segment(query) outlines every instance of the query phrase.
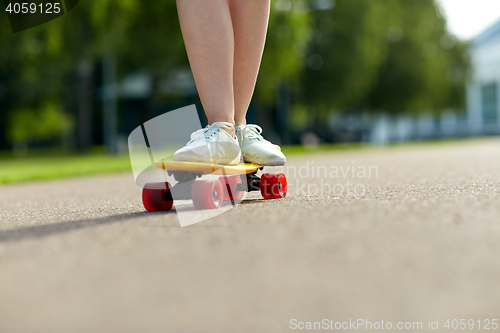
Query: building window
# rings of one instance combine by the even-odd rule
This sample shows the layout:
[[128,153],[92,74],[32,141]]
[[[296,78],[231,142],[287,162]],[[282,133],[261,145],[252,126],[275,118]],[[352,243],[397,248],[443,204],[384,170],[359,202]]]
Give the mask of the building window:
[[493,83],[491,84],[483,85],[481,90],[482,94],[482,105],[483,123],[488,124],[497,123],[498,115],[497,109],[498,105],[498,92],[497,83]]

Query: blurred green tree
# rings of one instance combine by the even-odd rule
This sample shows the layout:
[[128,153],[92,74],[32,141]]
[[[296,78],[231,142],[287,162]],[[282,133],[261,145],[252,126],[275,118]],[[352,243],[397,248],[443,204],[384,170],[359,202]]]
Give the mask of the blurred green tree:
[[311,32],[310,25],[310,16],[308,4],[306,1],[297,0],[293,1],[289,0],[278,0],[271,3],[271,12],[266,43],[256,88],[256,99],[263,103],[274,105],[276,96],[276,88],[285,83],[291,84],[298,83],[298,79],[303,69],[304,63],[304,57]]
[[[32,141],[36,139],[47,139],[47,131],[43,130],[46,124],[52,122],[53,113],[43,111],[48,109],[41,105],[48,100],[56,101],[60,100],[60,92],[64,86],[63,78],[68,69],[60,62],[61,50],[60,38],[62,34],[56,29],[57,25],[52,25],[44,28],[38,27],[14,34],[4,25],[9,23],[4,21],[0,30],[0,42],[2,46],[2,52],[0,56],[0,120],[0,129],[4,135],[0,140],[0,145],[6,146],[7,142],[14,143]],[[20,125],[26,123],[39,124],[40,130],[31,130],[32,134],[20,135]],[[66,125],[61,123],[59,128],[52,131],[58,133],[66,129]],[[28,119],[22,121],[23,117],[34,117],[35,121]],[[50,125],[52,129],[57,125]],[[30,112],[23,112],[30,109]]]
[[457,43],[456,38],[448,33],[446,29],[446,21],[440,12],[434,0],[399,0],[399,14],[392,17],[391,24],[387,31],[387,54],[372,85],[368,100],[368,107],[373,110],[380,109],[395,113],[404,112],[439,111],[447,107],[464,108],[464,97],[459,97],[460,86],[465,88],[465,72],[467,67],[466,56],[466,47]]
[[254,98],[257,114],[257,121],[280,136],[282,143],[290,143],[289,118],[289,111],[291,107],[291,95],[298,85],[301,74],[304,68],[304,57],[311,32],[310,26],[311,22],[310,9],[307,1],[299,0],[279,0],[271,2],[271,10],[267,38],[257,83]]
[[44,101],[38,109],[23,108],[14,110],[10,115],[9,126],[7,133],[8,139],[14,144],[14,148],[18,151],[27,152],[27,146],[31,141],[49,139],[56,137],[64,137],[71,128],[71,121],[58,104],[50,101]]
[[131,22],[137,14],[138,9],[142,6],[142,2],[135,0],[103,0],[89,3],[80,3],[77,9],[70,12],[65,18],[63,27],[65,47],[72,56],[73,64],[73,77],[67,79],[77,83],[72,87],[76,108],[76,147],[80,149],[89,149],[93,143],[92,138],[93,132],[93,102],[95,98],[94,93],[95,89],[94,84],[97,80],[95,71],[98,64],[102,65],[106,74],[104,79],[110,82],[104,82],[107,90],[102,93],[102,99],[107,102],[104,116],[105,126],[105,136],[110,135],[109,139],[115,142],[116,120],[116,101],[117,97],[116,86],[117,79],[116,72],[116,59],[127,53],[131,46],[128,42],[128,34],[131,28]]
[[355,1],[343,0],[336,0],[332,9],[312,12],[314,20],[313,35],[311,39],[306,60],[307,67],[303,78],[304,100],[316,106],[321,113],[327,112],[333,108],[353,107],[363,103],[371,87],[386,53],[385,40],[381,37],[387,30],[385,20],[394,12],[395,2],[391,0],[383,1],[359,0]]
[[[357,1],[337,0],[331,10],[313,12],[315,30],[308,49],[307,66],[302,79],[301,105],[310,106],[297,108],[299,113],[314,111],[319,115],[325,115],[334,110],[387,111],[394,113],[440,110],[446,107],[464,108],[465,73],[468,67],[466,59],[467,45],[459,42],[446,31],[446,22],[434,0],[395,0],[379,1],[361,0]],[[304,116],[298,115],[299,120]]]

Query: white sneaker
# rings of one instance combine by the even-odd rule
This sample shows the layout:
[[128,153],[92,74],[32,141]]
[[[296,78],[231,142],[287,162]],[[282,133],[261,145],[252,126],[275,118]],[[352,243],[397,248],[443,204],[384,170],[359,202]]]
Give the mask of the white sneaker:
[[224,130],[224,128],[232,128],[233,124],[225,122],[216,122],[191,134],[191,140],[182,148],[176,151],[173,156],[174,161],[199,162],[217,164],[236,164],[240,162],[241,158],[241,151],[237,139],[231,137],[229,133]]
[[263,129],[257,125],[240,125],[235,128],[236,133],[241,149],[242,156],[244,161],[268,166],[280,166],[285,164],[286,158],[279,147],[264,139],[261,134]]

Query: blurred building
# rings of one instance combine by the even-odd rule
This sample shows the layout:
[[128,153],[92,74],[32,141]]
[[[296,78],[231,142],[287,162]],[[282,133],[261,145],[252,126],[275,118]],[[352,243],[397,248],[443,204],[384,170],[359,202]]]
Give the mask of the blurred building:
[[472,77],[467,89],[467,101],[468,121],[472,135],[483,134],[500,134],[500,21],[481,34],[472,41],[471,46]]
[[374,144],[387,144],[393,142],[400,142],[462,137],[470,136],[469,123],[465,111],[448,109],[436,114],[432,112],[428,112],[413,116],[405,114],[396,115],[384,114],[354,114],[332,115],[329,120],[329,133],[334,136],[329,138],[325,141],[342,142],[368,142]]

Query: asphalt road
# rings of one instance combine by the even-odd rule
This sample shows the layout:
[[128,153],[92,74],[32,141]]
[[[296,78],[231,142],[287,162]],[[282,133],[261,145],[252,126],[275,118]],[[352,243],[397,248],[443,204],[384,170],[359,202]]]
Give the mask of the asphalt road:
[[[428,331],[429,320],[438,322],[440,332],[448,319],[473,319],[475,327],[466,332],[482,332],[487,320],[500,319],[500,139],[313,155],[288,158],[289,195],[286,199],[264,201],[255,193],[233,209],[204,222],[181,228],[175,213],[145,213],[140,200],[141,189],[136,186],[131,173],[0,187],[0,332],[289,332],[296,324],[326,320],[331,324],[361,320],[392,325],[421,322],[423,329],[414,328],[405,331]],[[371,331],[361,324],[358,331]]]

